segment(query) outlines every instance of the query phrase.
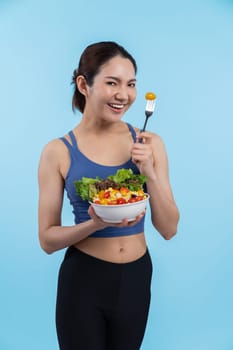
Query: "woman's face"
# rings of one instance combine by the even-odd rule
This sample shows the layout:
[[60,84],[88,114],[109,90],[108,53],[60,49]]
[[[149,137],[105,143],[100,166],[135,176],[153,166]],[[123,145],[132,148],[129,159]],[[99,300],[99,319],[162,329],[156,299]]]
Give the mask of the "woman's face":
[[133,65],[130,60],[117,55],[102,66],[99,73],[95,76],[94,81],[92,86],[87,86],[86,103],[84,113],[88,115],[95,115],[95,117],[110,121],[118,121],[128,109],[134,101],[136,97],[136,85],[135,70]]

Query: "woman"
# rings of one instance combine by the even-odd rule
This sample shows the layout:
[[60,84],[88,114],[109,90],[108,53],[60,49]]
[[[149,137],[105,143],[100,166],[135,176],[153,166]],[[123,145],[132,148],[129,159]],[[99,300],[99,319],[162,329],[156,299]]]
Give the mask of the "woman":
[[[152,268],[151,261],[144,234],[144,211],[132,223],[125,219],[119,224],[104,223],[95,213],[94,208],[75,193],[74,181],[82,178],[99,176],[103,178],[114,174],[119,168],[131,168],[134,173],[143,173],[147,178],[146,189],[150,196],[150,209],[152,222],[157,231],[166,239],[170,239],[176,233],[179,215],[169,182],[167,157],[164,145],[159,136],[148,131],[142,132],[121,120],[136,98],[136,63],[133,57],[121,46],[113,42],[100,42],[88,46],[81,56],[78,68],[74,71],[73,80],[75,87],[72,106],[82,112],[82,119],[74,129],[62,138],[53,140],[46,145],[42,153],[39,168],[39,237],[42,248],[49,254],[61,249],[67,248],[59,273],[56,314],[56,322],[59,345],[61,350],[134,350],[139,349],[143,339],[147,320],[150,301],[150,288]],[[61,216],[64,188],[72,205],[75,218],[75,225],[62,227]],[[136,141],[143,138],[143,142]]]

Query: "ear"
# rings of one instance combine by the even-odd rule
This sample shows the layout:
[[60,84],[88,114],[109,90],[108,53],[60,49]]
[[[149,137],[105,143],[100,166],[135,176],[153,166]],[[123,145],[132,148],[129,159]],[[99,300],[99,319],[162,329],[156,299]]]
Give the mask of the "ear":
[[82,75],[78,75],[76,79],[76,83],[77,87],[81,94],[82,93],[86,98],[88,91],[88,87],[85,77]]

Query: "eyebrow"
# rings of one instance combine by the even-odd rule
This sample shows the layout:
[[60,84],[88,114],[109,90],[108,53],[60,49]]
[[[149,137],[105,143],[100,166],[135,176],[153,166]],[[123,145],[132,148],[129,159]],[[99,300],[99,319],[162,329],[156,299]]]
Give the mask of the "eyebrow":
[[[105,79],[111,79],[115,80],[119,82],[121,79],[118,78],[113,76],[106,76]],[[131,80],[130,78],[128,82],[136,82],[136,78],[132,78]]]

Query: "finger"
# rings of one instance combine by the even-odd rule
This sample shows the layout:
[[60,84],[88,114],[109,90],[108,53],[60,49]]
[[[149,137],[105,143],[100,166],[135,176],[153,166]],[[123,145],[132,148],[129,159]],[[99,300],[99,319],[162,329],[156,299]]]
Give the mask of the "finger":
[[146,210],[145,210],[137,216],[133,221],[129,221],[126,219],[124,219],[122,223],[125,222],[123,223],[127,226],[133,226],[137,224],[143,217],[145,214]]
[[152,137],[152,133],[147,131],[140,131],[137,136],[144,137],[148,139],[151,139]]
[[94,209],[91,205],[90,205],[88,209],[88,214],[91,216],[96,216]]
[[137,142],[139,142],[141,144],[147,144],[151,142],[152,136],[150,133],[146,132],[140,132],[137,136]]

